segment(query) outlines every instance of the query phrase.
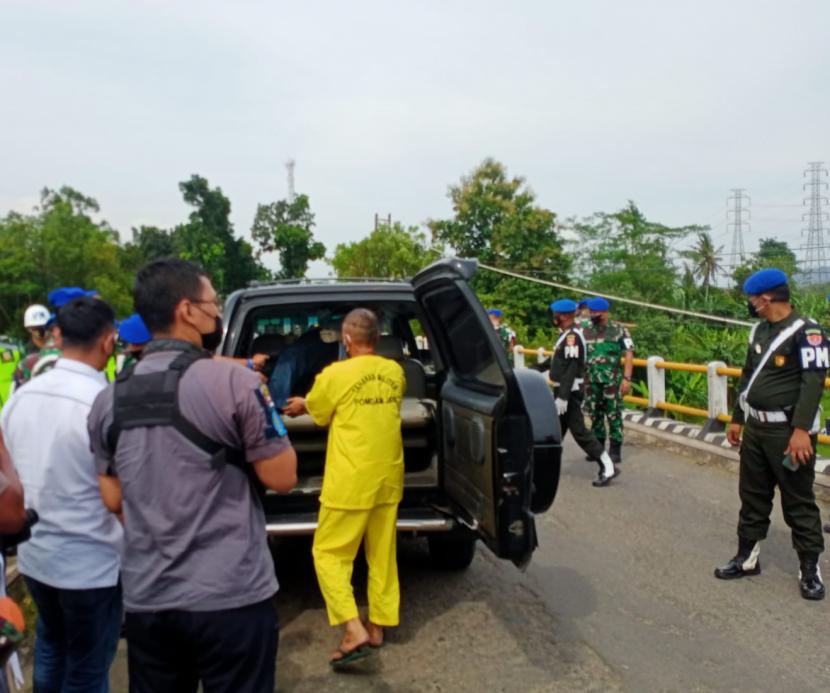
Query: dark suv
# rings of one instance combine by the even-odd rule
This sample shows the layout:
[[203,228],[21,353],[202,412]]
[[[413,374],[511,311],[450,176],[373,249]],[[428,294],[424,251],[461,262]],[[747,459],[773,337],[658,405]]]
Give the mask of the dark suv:
[[[478,537],[498,556],[522,565],[529,561],[536,544],[534,514],[548,510],[555,496],[560,474],[561,436],[553,398],[544,376],[532,370],[513,370],[486,313],[467,282],[476,271],[476,261],[450,258],[432,264],[409,281],[291,281],[259,285],[233,293],[225,304],[227,330],[221,352],[235,357],[268,352],[272,391],[277,404],[287,395],[306,395],[316,375],[326,364],[344,356],[336,328],[343,316],[354,307],[368,307],[378,314],[382,330],[377,352],[401,363],[408,385],[402,405],[402,427],[405,455],[405,488],[398,519],[398,531],[426,535],[434,563],[445,568],[465,568],[472,559]],[[305,416],[284,420],[298,457],[298,486],[288,495],[267,494],[264,501],[268,533],[280,536],[312,534],[315,528],[328,433]]]

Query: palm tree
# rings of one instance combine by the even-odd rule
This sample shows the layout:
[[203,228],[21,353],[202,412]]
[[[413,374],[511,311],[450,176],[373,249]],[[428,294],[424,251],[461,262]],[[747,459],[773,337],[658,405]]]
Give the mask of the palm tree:
[[692,271],[697,278],[701,280],[701,284],[704,289],[707,300],[709,286],[715,282],[718,275],[724,273],[724,269],[720,263],[723,246],[715,248],[710,235],[708,231],[700,231],[697,235],[697,243],[690,249],[681,252],[681,256],[692,261]]

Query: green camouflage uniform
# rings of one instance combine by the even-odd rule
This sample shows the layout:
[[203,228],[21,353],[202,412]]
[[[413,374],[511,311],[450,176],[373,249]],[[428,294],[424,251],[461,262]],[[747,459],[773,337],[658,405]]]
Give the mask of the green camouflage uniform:
[[23,358],[18,364],[13,376],[14,388],[15,390],[27,382],[33,377],[51,369],[61,352],[55,344],[54,338],[50,336],[47,339],[43,347],[38,351],[33,351]]
[[512,366],[513,360],[513,342],[515,339],[515,333],[510,328],[503,324],[496,327],[494,326],[500,340],[504,347],[508,357],[508,360]]
[[[586,402],[586,411],[592,419],[592,431],[595,437],[602,442],[607,439],[614,443],[621,444],[623,439],[622,420],[622,399],[620,388],[622,373],[621,358],[626,351],[633,350],[633,342],[627,329],[618,323],[609,320],[605,327],[597,327],[592,324],[582,331],[587,346],[588,382]],[[608,430],[606,436],[606,418],[608,423]]]

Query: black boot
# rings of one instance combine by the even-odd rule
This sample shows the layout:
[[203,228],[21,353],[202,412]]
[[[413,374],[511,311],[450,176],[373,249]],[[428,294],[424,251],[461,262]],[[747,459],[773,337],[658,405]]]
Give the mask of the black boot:
[[621,463],[621,450],[622,442],[611,440],[609,446],[609,455],[616,466]]
[[818,561],[818,554],[799,553],[800,562],[799,583],[802,598],[809,600],[822,600],[825,596],[825,588],[822,581]]
[[738,553],[726,564],[715,569],[714,574],[716,578],[727,580],[760,574],[761,568],[758,558],[760,547],[759,542],[739,537],[739,544]]
[[[599,459],[594,457],[590,455],[586,455],[585,460],[591,462],[599,462]],[[605,447],[605,439],[599,439],[598,437],[598,440],[604,451]]]

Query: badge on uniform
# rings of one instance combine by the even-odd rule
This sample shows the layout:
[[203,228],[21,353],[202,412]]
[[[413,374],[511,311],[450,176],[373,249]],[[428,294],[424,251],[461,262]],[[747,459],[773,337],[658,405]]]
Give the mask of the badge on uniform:
[[762,348],[760,343],[756,343],[755,346],[755,350],[756,354],[760,355],[762,352]]
[[271,396],[269,388],[265,383],[261,383],[255,391],[258,400],[264,411],[266,424],[265,431],[265,438],[270,439],[276,437],[285,437],[288,433]]
[[775,366],[778,367],[782,367],[784,366],[786,361],[786,357],[783,355],[775,355],[774,360]]

